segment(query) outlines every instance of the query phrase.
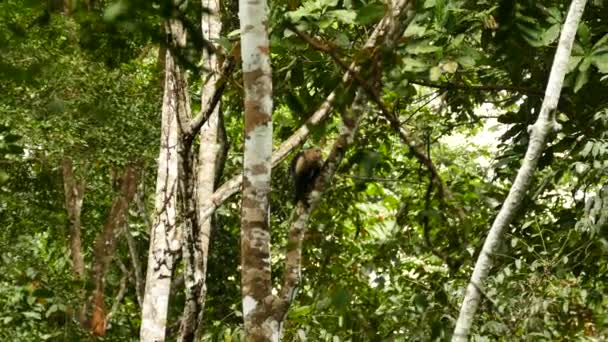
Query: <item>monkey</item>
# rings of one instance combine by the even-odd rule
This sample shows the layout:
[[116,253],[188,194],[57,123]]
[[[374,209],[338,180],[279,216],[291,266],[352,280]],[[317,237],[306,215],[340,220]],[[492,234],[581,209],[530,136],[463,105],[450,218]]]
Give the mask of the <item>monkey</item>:
[[292,160],[290,168],[290,173],[293,179],[295,190],[295,194],[294,203],[301,201],[307,206],[307,197],[312,188],[317,177],[318,177],[323,166],[322,153],[320,148],[310,148],[310,149],[306,149],[298,153]]

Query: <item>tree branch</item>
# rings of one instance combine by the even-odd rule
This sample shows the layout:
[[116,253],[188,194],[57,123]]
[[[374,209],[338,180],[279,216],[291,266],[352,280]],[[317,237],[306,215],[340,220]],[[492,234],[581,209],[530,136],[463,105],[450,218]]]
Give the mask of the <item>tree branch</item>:
[[195,117],[191,120],[189,128],[185,135],[192,139],[209,118],[214,111],[220,100],[226,87],[226,85],[236,65],[236,57],[232,56],[227,57],[221,71],[220,77],[217,81],[215,91],[211,97],[210,97],[208,102]]
[[[346,151],[353,141],[360,123],[367,108],[367,98],[365,94],[369,89],[361,89],[366,86],[367,82],[362,82],[356,93],[351,110],[343,114],[342,119],[344,125],[340,135],[334,144],[321,172],[314,185],[309,197],[308,203],[299,202],[292,216],[292,222],[289,234],[285,264],[285,269],[282,287],[279,294],[279,301],[281,305],[277,305],[277,315],[285,316],[294,297],[301,278],[301,266],[302,242],[308,221],[313,211],[320,201],[322,193],[329,185]],[[395,37],[400,35],[413,17],[410,12],[413,6],[413,2],[408,0],[396,0],[391,2],[389,10],[382,21],[378,24],[364,48],[375,47],[380,39],[385,48],[393,48],[395,41]],[[358,67],[353,63],[347,70],[347,74],[353,75],[353,78],[362,79],[358,75]],[[382,58],[376,58],[377,64],[381,63]],[[376,82],[380,78],[372,77]],[[382,51],[387,49],[378,49],[375,51]],[[333,55],[338,59],[337,54]]]
[[416,80],[408,80],[409,83],[432,88],[443,89],[447,90],[454,89],[470,90],[485,91],[509,91],[521,93],[528,95],[535,96],[543,96],[542,90],[522,86],[510,85],[505,86],[503,85],[470,85],[458,83],[438,83]]
[[504,232],[514,219],[532,181],[534,173],[545,146],[546,140],[552,130],[559,130],[559,125],[555,120],[555,112],[557,108],[570,55],[579,22],[585,7],[586,0],[573,0],[563,27],[558,46],[554,59],[540,113],[535,124],[529,127],[530,141],[520,169],[502,206],[491,227],[478,258],[472,275],[466,290],[462,305],[453,335],[452,341],[467,341],[470,331],[481,297],[480,288],[487,277],[493,264],[493,258],[502,239]]
[[[308,43],[314,48],[329,55],[336,63],[350,73],[380,110],[382,114],[389,122],[394,131],[398,134],[403,143],[407,145],[414,156],[425,166],[432,176],[433,180],[438,187],[442,198],[447,199],[450,203],[453,199],[452,194],[441,178],[436,167],[429,157],[424,153],[414,141],[409,132],[400,124],[399,120],[393,112],[388,109],[381,99],[377,91],[369,85],[356,69],[350,67],[343,61],[340,58],[334,49],[330,49],[327,44],[322,43],[311,37],[299,31],[294,27],[290,27],[296,34]],[[466,216],[463,211],[457,208],[457,212],[461,220]]]

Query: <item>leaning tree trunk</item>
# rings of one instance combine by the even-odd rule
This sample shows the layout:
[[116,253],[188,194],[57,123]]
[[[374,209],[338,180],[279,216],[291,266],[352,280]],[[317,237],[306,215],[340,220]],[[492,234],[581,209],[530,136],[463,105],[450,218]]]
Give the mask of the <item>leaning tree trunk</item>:
[[555,118],[559,98],[577,28],[585,6],[586,0],[573,0],[563,28],[551,71],[540,113],[536,122],[529,127],[530,137],[530,142],[523,161],[508,195],[489,232],[477,261],[465,294],[453,336],[451,341],[467,341],[473,321],[480,299],[480,291],[492,265],[492,259],[499,245],[505,230],[513,220],[522,202],[532,180],[534,171],[545,146],[545,141],[550,132],[559,128]]
[[267,25],[268,19],[268,9],[266,1],[262,0],[255,1],[239,0],[239,13],[241,32],[241,50],[244,86],[245,90],[245,116],[244,120],[245,132],[243,171],[243,190],[241,228],[241,272],[242,302],[246,341],[279,341],[279,322],[271,315],[273,298],[272,294],[270,254],[269,199],[272,162],[272,84]]
[[[180,249],[180,234],[177,219],[177,202],[179,155],[179,135],[178,116],[184,96],[178,93],[183,90],[176,76],[180,74],[176,71],[177,65],[171,49],[167,49],[165,57],[165,78],[161,125],[161,136],[155,199],[155,217],[152,229],[150,233],[150,245],[143,304],[142,309],[142,321],[140,335],[141,341],[157,342],[165,340],[165,333],[172,274],[175,255]],[[166,32],[174,38],[186,34],[180,30],[180,24],[172,20],[166,24]]]

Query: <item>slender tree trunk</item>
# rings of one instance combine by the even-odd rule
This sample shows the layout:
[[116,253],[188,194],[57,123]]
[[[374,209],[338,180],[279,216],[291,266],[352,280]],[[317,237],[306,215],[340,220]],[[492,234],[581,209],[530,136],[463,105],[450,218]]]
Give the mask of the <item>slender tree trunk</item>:
[[[179,133],[178,120],[180,101],[179,90],[181,86],[176,78],[176,65],[171,49],[167,49],[165,57],[165,78],[161,125],[161,145],[158,162],[158,169],[155,202],[155,217],[152,229],[150,233],[150,244],[142,313],[142,322],[140,336],[142,342],[156,342],[165,340],[165,334],[172,273],[176,254],[180,249],[180,233],[177,221],[177,202],[179,155]],[[172,21],[166,24],[168,35],[173,34],[179,31],[179,23]]]
[[81,280],[84,278],[85,269],[84,260],[82,252],[81,239],[81,212],[85,188],[84,181],[76,179],[73,170],[73,165],[72,160],[65,157],[62,161],[62,169],[64,186],[65,204],[70,224],[69,230],[70,236],[70,248],[72,263],[72,269],[77,278]]
[[539,159],[545,147],[545,141],[550,132],[560,128],[555,119],[555,115],[572,47],[580,19],[584,10],[586,0],[574,0],[571,4],[560,38],[550,75],[540,113],[535,124],[529,127],[530,137],[530,142],[520,169],[507,197],[490,230],[476,264],[470,281],[467,287],[453,336],[451,341],[467,341],[474,318],[480,299],[480,291],[493,263],[492,259],[502,239],[504,231],[512,222],[527,192]]
[[270,180],[272,164],[272,80],[267,27],[268,9],[266,1],[262,0],[255,1],[239,0],[239,13],[241,32],[241,48],[245,94],[245,137],[243,171],[243,190],[241,228],[241,268],[242,302],[246,341],[279,341],[279,322],[271,315],[273,300],[271,279],[269,209]]
[[[180,332],[179,341],[199,341],[203,333],[202,324],[206,291],[206,280],[209,241],[213,223],[213,217],[209,216],[203,220],[197,220],[198,227],[192,227],[196,230],[193,236],[193,244],[185,247],[195,249],[188,253],[194,258],[185,260],[189,276],[185,278],[188,295],[186,299]],[[225,148],[225,133],[219,103],[200,130],[200,142],[195,182],[196,210],[213,194],[222,167]],[[215,54],[210,54],[205,50],[203,54],[203,66],[211,73],[204,77],[207,79],[201,91],[201,105],[206,106],[215,92],[217,83],[220,77],[220,65]],[[221,28],[219,17],[220,5],[219,0],[202,0],[202,6],[209,10],[209,14],[202,14],[202,33],[205,38],[211,41],[218,39]],[[192,265],[188,260],[193,260]]]
[[129,251],[131,261],[134,271],[135,284],[137,301],[141,309],[143,303],[144,284],[143,275],[143,269],[139,258],[140,256],[137,248],[136,243],[127,226],[126,228],[125,235]]
[[136,191],[139,177],[138,170],[135,165],[130,165],[126,167],[124,174],[121,178],[121,185],[119,193],[113,202],[103,230],[96,240],[95,247],[95,260],[93,282],[95,286],[92,305],[93,311],[90,323],[91,332],[95,335],[100,336],[104,336],[106,331],[106,322],[105,297],[104,293],[105,283],[105,275],[107,271],[114,254],[116,243],[116,236],[121,228],[125,225],[128,214],[129,205],[132,201]]
[[[85,185],[83,180],[78,180],[74,173],[72,160],[66,156],[62,161],[62,170],[64,186],[65,204],[68,215],[69,223],[69,229],[70,251],[73,271],[77,280],[84,281],[85,277],[85,269],[84,258],[82,253],[81,230],[81,213],[84,195]],[[85,303],[77,312],[77,319],[82,326],[86,326],[86,317],[87,307],[85,299]],[[85,298],[85,292],[83,289],[80,294]]]

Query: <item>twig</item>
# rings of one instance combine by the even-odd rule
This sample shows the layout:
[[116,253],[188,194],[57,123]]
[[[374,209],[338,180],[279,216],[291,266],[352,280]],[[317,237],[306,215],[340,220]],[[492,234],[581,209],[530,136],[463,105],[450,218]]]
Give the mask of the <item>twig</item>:
[[541,97],[544,95],[544,92],[538,89],[511,85],[512,86],[494,85],[470,85],[455,83],[436,83],[424,81],[414,80],[408,80],[409,83],[432,88],[443,89],[449,90],[452,89],[475,90],[482,91],[511,91],[521,93],[528,95],[536,96]]

